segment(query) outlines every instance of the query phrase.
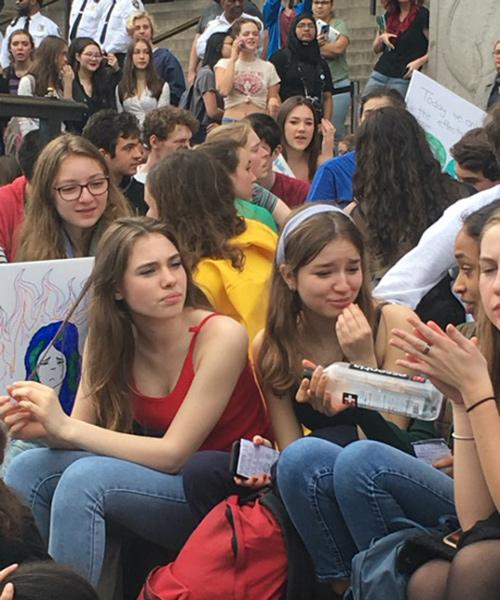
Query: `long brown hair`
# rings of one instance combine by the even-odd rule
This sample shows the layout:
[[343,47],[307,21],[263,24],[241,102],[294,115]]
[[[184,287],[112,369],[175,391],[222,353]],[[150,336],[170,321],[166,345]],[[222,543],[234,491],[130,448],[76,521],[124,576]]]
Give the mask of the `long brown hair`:
[[[12,490],[0,478],[0,535],[12,538],[16,538],[20,537],[22,530],[22,523],[26,510]],[[0,465],[3,461],[7,438],[4,426],[0,423]]]
[[[297,292],[292,292],[285,282],[278,265],[274,263],[267,317],[261,353],[256,358],[256,370],[262,387],[267,388],[278,396],[284,396],[291,393],[300,378],[300,344],[302,316],[302,306]],[[287,237],[284,257],[285,263],[296,277],[299,269],[311,262],[323,249],[330,242],[341,239],[347,240],[353,244],[361,258],[363,281],[356,301],[373,329],[375,307],[370,288],[370,280],[362,234],[346,215],[334,211],[313,215],[296,227]],[[291,212],[290,218],[312,205]]]
[[129,45],[125,58],[121,80],[118,86],[118,92],[121,103],[127,98],[135,96],[137,92],[137,81],[136,68],[133,63],[133,54],[137,44],[142,43],[147,46],[149,55],[149,63],[145,71],[147,88],[157,100],[160,96],[165,83],[158,75],[154,66],[153,59],[153,49],[150,43],[144,40],[139,39],[134,41]]
[[[487,361],[490,377],[493,384],[494,392],[497,398],[497,404],[500,391],[500,332],[488,318],[484,310],[482,301],[479,306],[478,317],[478,329],[479,346],[482,353],[485,357]],[[485,225],[481,234],[481,240],[487,230],[496,225],[500,225],[500,210],[497,210],[490,218]]]
[[67,42],[60,37],[51,35],[44,38],[41,44],[36,50],[34,54],[34,61],[28,73],[35,78],[35,88],[34,90],[35,96],[46,96],[48,87],[60,90],[62,87],[58,65],[59,55],[65,50],[67,50]]
[[98,245],[94,268],[91,275],[92,285],[92,296],[89,309],[89,333],[87,343],[84,378],[97,415],[97,425],[108,429],[130,433],[133,424],[132,387],[131,373],[135,351],[134,334],[134,326],[126,303],[122,300],[117,300],[115,296],[116,291],[121,286],[131,252],[138,239],[155,234],[165,236],[180,252],[182,264],[187,276],[187,287],[185,307],[210,309],[208,302],[203,294],[193,282],[190,271],[186,264],[182,251],[170,227],[149,217],[119,218],[105,232]]
[[320,123],[318,113],[310,100],[301,96],[293,96],[285,100],[281,105],[280,110],[277,118],[277,122],[281,129],[283,142],[282,147],[282,153],[286,161],[287,158],[287,142],[285,134],[285,124],[288,117],[293,110],[299,106],[305,106],[310,109],[314,120],[314,130],[312,139],[309,145],[304,151],[307,155],[308,163],[308,176],[311,181],[317,169],[319,156],[321,151],[321,141],[318,127]]
[[37,160],[32,182],[30,197],[26,207],[26,214],[20,235],[20,242],[16,257],[16,261],[30,261],[66,258],[62,220],[55,206],[53,187],[63,160],[72,155],[90,158],[99,164],[105,176],[109,177],[108,199],[106,209],[96,225],[87,232],[87,251],[89,250],[91,238],[99,225],[101,231],[116,218],[130,214],[127,202],[113,180],[104,157],[91,142],[80,136],[65,134],[51,141],[44,149]]
[[190,268],[194,268],[202,258],[228,259],[233,267],[241,270],[244,260],[243,252],[231,242],[232,238],[244,232],[246,228],[244,220],[237,213],[234,203],[234,191],[232,182],[224,167],[201,148],[193,150],[180,150],[158,162],[148,174],[147,187],[157,204],[160,219],[170,224],[188,256]]

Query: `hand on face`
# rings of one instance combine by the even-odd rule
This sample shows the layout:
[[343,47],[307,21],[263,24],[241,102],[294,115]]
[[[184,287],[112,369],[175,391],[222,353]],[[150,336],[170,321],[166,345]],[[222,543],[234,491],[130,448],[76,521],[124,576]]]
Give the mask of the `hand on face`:
[[67,64],[61,68],[61,77],[65,83],[71,83],[74,79],[74,72],[71,66]]
[[343,353],[349,362],[361,364],[367,366],[377,367],[374,347],[373,334],[369,323],[358,305],[354,304],[350,304],[342,312],[337,319],[335,327],[338,340]]

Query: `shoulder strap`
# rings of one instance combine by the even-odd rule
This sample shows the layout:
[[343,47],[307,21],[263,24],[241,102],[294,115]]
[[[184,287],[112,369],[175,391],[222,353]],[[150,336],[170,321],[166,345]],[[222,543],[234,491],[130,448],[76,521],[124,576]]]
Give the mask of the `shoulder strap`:
[[302,600],[312,600],[315,590],[315,578],[313,566],[308,554],[302,541],[293,525],[283,504],[279,497],[271,490],[259,497],[259,502],[270,511],[277,521],[283,533],[288,561],[288,567],[287,582],[285,600],[295,600],[299,598]]
[[192,345],[197,336],[200,331],[208,320],[216,316],[219,316],[219,313],[211,313],[205,317],[201,322],[196,325],[189,328],[189,332],[191,332],[194,334],[191,343]]

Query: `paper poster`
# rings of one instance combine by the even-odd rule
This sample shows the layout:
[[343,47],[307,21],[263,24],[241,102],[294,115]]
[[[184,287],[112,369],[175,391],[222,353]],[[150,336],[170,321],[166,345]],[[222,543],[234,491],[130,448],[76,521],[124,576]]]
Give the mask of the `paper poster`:
[[426,132],[430,144],[444,171],[454,175],[455,171],[454,162],[449,152],[450,148],[469,130],[478,127],[482,127],[485,116],[485,112],[427,76],[417,71],[412,76],[406,97],[407,108],[415,117]]
[[[4,394],[8,385],[14,381],[27,379],[32,373],[88,278],[94,263],[94,258],[82,258],[50,261],[0,264],[0,393]],[[64,410],[69,413],[73,404],[80,377],[82,349],[87,333],[86,297],[76,310],[61,336],[56,342],[39,365],[35,379],[52,387],[56,390]]]

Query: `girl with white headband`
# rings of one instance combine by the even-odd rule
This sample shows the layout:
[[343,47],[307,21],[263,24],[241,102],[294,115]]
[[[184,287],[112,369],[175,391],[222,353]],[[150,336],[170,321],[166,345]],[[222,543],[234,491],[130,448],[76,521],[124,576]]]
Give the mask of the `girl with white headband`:
[[[402,353],[389,345],[391,328],[408,329],[407,318],[413,311],[403,306],[378,303],[371,293],[362,236],[349,216],[330,205],[311,204],[294,212],[285,225],[279,239],[272,278],[266,327],[255,337],[252,348],[258,377],[269,411],[276,440],[281,451],[303,435],[303,426],[340,445],[328,443],[328,452],[333,452],[332,464],[344,445],[358,438],[358,426],[366,437],[384,442],[412,454],[411,441],[435,436],[431,425],[392,415],[386,417],[376,412],[358,409],[346,411],[336,416],[323,405],[323,398],[315,383],[321,379],[321,367],[317,368],[311,382],[301,379],[304,366],[326,365],[341,360],[392,370],[401,371],[396,362]],[[199,518],[224,497],[238,491],[228,472],[228,456],[204,452],[196,455],[184,468],[184,486],[188,503]],[[249,488],[267,482],[267,478],[257,476],[246,481]]]
[[[298,211],[288,221],[280,237],[273,271],[266,327],[255,339],[253,346],[257,374],[269,408],[278,445],[283,449],[303,434],[302,425],[313,431],[322,430],[320,436],[343,443],[356,439],[357,435],[353,426],[347,434],[344,427],[342,435],[336,426],[346,422],[346,415],[335,418],[325,413],[321,389],[317,391],[317,383],[321,381],[321,368],[317,369],[312,379],[312,388],[308,379],[300,380],[304,366],[328,365],[336,361],[344,361],[391,370],[400,370],[395,363],[400,354],[388,345],[389,333],[393,327],[405,327],[406,319],[411,312],[407,307],[380,303],[372,296],[362,235],[348,216],[329,205],[317,204]],[[397,445],[408,451],[409,442],[405,434],[410,422],[404,417],[391,415],[385,418],[392,423],[387,431],[401,438]],[[384,427],[386,421],[379,419]]]

